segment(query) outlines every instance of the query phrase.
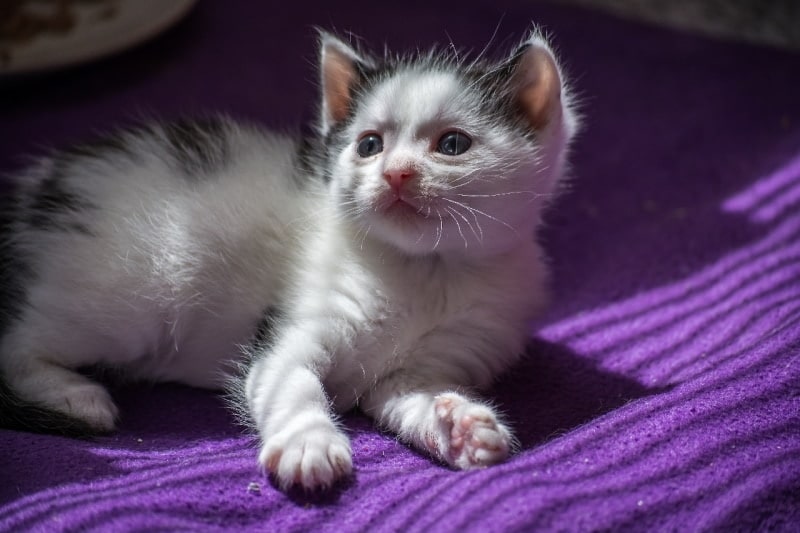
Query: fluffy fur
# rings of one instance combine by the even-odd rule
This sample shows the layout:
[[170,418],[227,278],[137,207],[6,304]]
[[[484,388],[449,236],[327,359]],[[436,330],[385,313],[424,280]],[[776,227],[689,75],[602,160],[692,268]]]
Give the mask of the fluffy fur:
[[[112,431],[119,413],[105,387],[75,370],[89,366],[111,367],[134,378],[219,388],[235,363],[245,361],[247,375],[240,387],[242,404],[261,436],[259,462],[284,489],[296,484],[309,489],[329,486],[352,470],[349,442],[335,415],[357,406],[403,440],[454,467],[468,469],[502,461],[512,448],[513,435],[491,406],[474,395],[513,363],[525,344],[528,322],[546,302],[546,270],[534,236],[543,208],[556,190],[575,123],[562,73],[546,41],[535,33],[505,60],[495,63],[436,53],[405,57],[370,57],[329,34],[321,34],[320,61],[322,96],[317,135],[300,141],[220,117],[146,126],[53,155],[21,175],[4,227],[0,362],[3,423],[38,429]],[[455,133],[469,140],[468,149],[449,153],[444,138]],[[361,146],[367,136],[377,136],[381,143]]]

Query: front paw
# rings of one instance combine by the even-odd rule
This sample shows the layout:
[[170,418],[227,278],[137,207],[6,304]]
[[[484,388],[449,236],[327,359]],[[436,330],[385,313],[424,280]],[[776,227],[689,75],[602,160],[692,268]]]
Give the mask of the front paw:
[[304,421],[300,420],[288,426],[269,438],[263,443],[259,457],[259,464],[273,476],[281,490],[287,490],[294,486],[299,486],[308,491],[329,488],[338,480],[348,476],[352,471],[352,463],[350,446],[347,438],[330,420]]
[[487,406],[470,400],[454,393],[446,393],[436,397],[434,403],[435,414],[438,424],[439,434],[434,445],[434,452],[451,466],[464,470],[484,467],[504,461],[509,455],[512,446],[513,438],[508,428],[499,422],[494,412]]

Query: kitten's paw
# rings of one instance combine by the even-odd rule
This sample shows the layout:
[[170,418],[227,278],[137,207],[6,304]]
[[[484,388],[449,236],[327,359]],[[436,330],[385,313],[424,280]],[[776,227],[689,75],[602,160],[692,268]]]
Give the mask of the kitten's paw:
[[281,489],[287,490],[293,486],[299,486],[308,491],[329,488],[338,480],[348,476],[352,471],[351,451],[349,441],[332,423],[328,421],[311,427],[306,426],[296,429],[284,430],[266,440],[262,447],[258,461],[275,479]]
[[469,400],[455,393],[446,393],[435,397],[434,407],[441,431],[440,443],[433,443],[439,456],[452,466],[464,470],[484,467],[501,462],[507,458],[510,452],[513,438],[509,430],[497,420],[497,416],[489,407]]
[[73,418],[77,418],[89,424],[91,428],[99,432],[109,432],[114,431],[119,412],[110,395],[104,387],[97,383],[80,381],[72,383],[66,383],[57,388],[50,389],[40,396],[41,402],[50,407]]

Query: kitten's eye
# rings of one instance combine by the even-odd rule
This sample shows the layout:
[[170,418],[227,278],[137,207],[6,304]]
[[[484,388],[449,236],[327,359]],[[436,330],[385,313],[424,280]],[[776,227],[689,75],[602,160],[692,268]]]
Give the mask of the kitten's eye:
[[437,146],[437,151],[445,155],[454,156],[461,155],[469,149],[471,145],[471,139],[465,134],[458,132],[447,132],[440,139]]
[[383,142],[381,137],[376,134],[368,134],[360,140],[357,148],[357,152],[361,158],[366,158],[377,154],[383,151]]

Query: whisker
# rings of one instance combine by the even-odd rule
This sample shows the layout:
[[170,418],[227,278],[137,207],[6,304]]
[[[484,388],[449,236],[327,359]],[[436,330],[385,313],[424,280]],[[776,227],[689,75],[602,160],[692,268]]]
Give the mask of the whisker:
[[466,238],[463,233],[462,229],[458,220],[454,215],[452,209],[448,208],[445,208],[445,212],[446,211],[451,214],[451,217],[455,223],[457,227],[459,233],[465,245],[465,249],[468,248],[468,242]]
[[424,238],[425,234],[424,230],[422,231],[421,231],[419,236],[417,240],[415,241],[414,245],[415,245],[419,244],[422,239]]
[[483,234],[479,224],[478,225],[477,217],[472,213],[471,213],[475,219],[476,224],[480,231],[480,235],[476,231],[470,221],[456,208],[452,208],[455,213],[464,220],[478,241],[478,242],[483,243]]
[[533,199],[544,197],[549,197],[554,196],[554,193],[539,193],[532,191],[509,191],[505,192],[489,194],[473,194],[455,193],[458,197],[477,198],[488,198],[505,196],[520,195],[529,195]]
[[442,197],[442,200],[447,201],[465,208],[466,209],[482,215],[506,227],[512,231],[519,236],[518,230],[506,222],[493,216],[486,213],[478,209],[456,201],[448,198]]
[[462,63],[460,57],[459,59],[459,54],[457,49],[452,39],[452,38],[447,31],[445,31],[445,35],[447,36],[449,43],[449,47],[451,50],[455,58],[455,62],[458,64]]
[[360,248],[363,252],[364,243],[370,230],[372,226],[370,225],[369,225],[364,233],[363,237],[362,237],[360,245]]
[[437,234],[437,238],[433,248],[433,250],[436,250],[440,242],[443,235],[443,219],[441,213],[437,208],[436,212],[439,219],[439,225]]

